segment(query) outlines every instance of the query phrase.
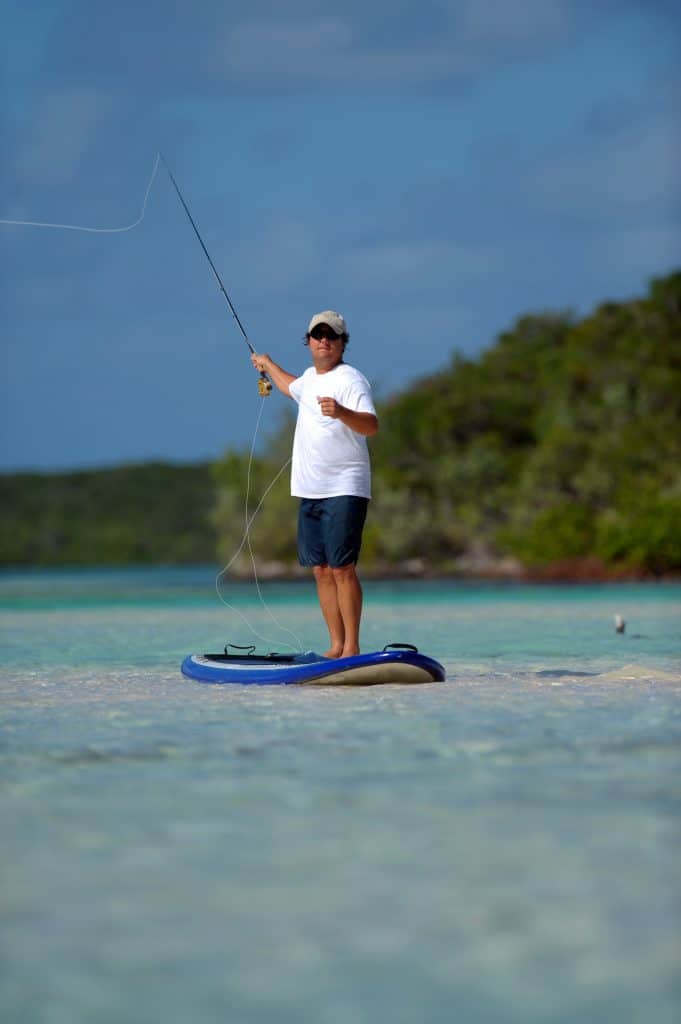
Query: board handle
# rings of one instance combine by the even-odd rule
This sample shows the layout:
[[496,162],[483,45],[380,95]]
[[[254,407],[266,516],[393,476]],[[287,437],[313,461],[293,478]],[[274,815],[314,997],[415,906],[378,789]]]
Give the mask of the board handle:
[[224,651],[225,655],[229,654],[228,648],[233,648],[240,651],[246,651],[247,655],[253,654],[256,649],[256,645],[237,645],[232,643],[227,643],[224,647]]
[[400,642],[387,644],[383,649],[383,652],[387,652],[392,649],[401,649],[408,650],[415,653],[418,653],[418,648],[412,644],[406,643],[401,643]]

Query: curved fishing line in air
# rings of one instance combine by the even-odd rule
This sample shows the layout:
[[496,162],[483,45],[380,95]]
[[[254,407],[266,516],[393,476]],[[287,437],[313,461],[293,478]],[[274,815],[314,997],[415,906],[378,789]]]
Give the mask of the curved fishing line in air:
[[[293,638],[296,642],[298,649],[302,649],[302,643],[297,635],[279,622],[266,604],[259,582],[255,559],[250,540],[250,529],[265,499],[280,476],[290,463],[290,457],[282,466],[268,486],[261,498],[253,514],[249,518],[248,511],[252,465],[255,445],[263,409],[261,405],[257,420],[249,457],[245,509],[245,531],[239,546],[227,565],[217,574],[215,584],[218,597],[225,607],[237,614],[256,637],[265,643],[272,644],[271,640],[259,634],[240,611],[226,601],[220,591],[220,582],[247,543],[252,565],[255,585],[261,603],[276,627]],[[144,218],[150,193],[163,155],[159,152],[156,157],[154,165],[145,193],[139,217],[130,224],[119,227],[106,228],[69,224],[0,218],[0,224],[102,234],[122,233],[132,230],[138,226]],[[172,174],[164,159],[167,171],[189,218],[237,323],[251,351],[254,351],[211,260]],[[293,645],[284,642],[284,646],[293,647]]]
[[153,170],[146,190],[140,215],[134,222],[126,226],[110,228],[100,228],[87,226],[20,220],[0,219],[0,224],[75,231],[93,233],[103,233],[110,234],[127,232],[138,226],[144,218],[150,192],[158,170],[161,157],[160,152],[156,158]]
[[256,442],[264,405],[262,399],[249,454],[245,503],[245,529],[239,546],[228,562],[216,575],[215,584],[217,596],[224,606],[239,616],[255,637],[267,644],[272,645],[272,640],[258,633],[243,613],[224,599],[220,589],[222,579],[234,563],[246,544],[250,556],[256,590],[261,603],[274,625],[296,641],[296,646],[283,641],[283,646],[299,650],[304,649],[301,640],[294,632],[281,624],[264,600],[260,586],[255,559],[250,538],[250,529],[267,496],[291,461],[290,456],[280,468],[263,493],[255,510],[250,517],[248,512],[251,484],[252,466]]

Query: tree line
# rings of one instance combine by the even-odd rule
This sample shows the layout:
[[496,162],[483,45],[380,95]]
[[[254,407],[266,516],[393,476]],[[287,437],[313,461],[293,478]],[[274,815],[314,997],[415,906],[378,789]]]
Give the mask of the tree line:
[[[681,571],[681,271],[650,283],[647,294],[633,301],[603,304],[583,319],[564,311],[523,315],[477,358],[454,353],[446,366],[379,404],[380,433],[370,441],[374,479],[374,497],[365,533],[362,562],[365,573],[523,573],[582,575],[666,574]],[[214,465],[174,466],[157,464],[65,474],[17,474],[0,477],[0,563],[7,565],[227,562],[243,538],[249,452],[231,449]],[[262,572],[295,572],[295,509],[285,471],[269,492],[252,527],[252,546]],[[250,513],[290,453],[294,419],[287,409],[275,434],[250,467]],[[237,574],[251,571],[246,548],[232,567]]]

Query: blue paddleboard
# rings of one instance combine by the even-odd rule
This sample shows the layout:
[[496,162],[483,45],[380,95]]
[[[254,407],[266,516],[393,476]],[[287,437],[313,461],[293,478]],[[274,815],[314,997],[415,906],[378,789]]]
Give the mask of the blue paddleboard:
[[379,651],[338,659],[326,658],[313,652],[288,655],[276,654],[258,655],[254,653],[242,654],[195,654],[187,656],[182,663],[182,674],[194,680],[205,683],[246,685],[250,684],[269,685],[311,684],[324,685],[370,685],[395,683],[410,684],[445,680],[445,671],[440,663],[407,644],[392,644]]

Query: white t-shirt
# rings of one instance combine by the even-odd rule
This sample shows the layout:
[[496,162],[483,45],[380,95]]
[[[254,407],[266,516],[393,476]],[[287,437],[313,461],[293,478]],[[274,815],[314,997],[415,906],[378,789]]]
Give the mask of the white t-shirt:
[[290,384],[289,390],[299,407],[293,446],[291,478],[291,495],[303,498],[321,498],[349,495],[371,498],[371,472],[366,438],[354,431],[337,419],[322,415],[317,397],[331,397],[350,410],[375,414],[370,385],[364,376],[356,369],[341,362],[334,369],[320,375],[312,366]]

